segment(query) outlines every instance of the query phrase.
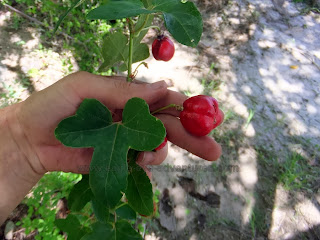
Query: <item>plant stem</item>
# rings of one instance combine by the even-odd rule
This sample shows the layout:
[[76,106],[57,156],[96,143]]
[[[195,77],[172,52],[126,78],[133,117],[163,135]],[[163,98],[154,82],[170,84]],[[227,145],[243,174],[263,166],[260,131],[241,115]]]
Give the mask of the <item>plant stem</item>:
[[179,105],[174,104],[170,104],[166,106],[154,111],[154,112],[151,113],[151,115],[155,115],[154,114],[159,112],[165,110],[165,109],[174,108],[179,111],[182,111],[183,109],[183,107]]
[[132,80],[132,76],[131,78],[132,72],[132,67],[133,51],[133,39],[134,35],[133,30],[133,25],[131,20],[129,17],[129,29],[130,33],[129,40],[129,52],[128,65],[128,69],[127,82],[131,82]]

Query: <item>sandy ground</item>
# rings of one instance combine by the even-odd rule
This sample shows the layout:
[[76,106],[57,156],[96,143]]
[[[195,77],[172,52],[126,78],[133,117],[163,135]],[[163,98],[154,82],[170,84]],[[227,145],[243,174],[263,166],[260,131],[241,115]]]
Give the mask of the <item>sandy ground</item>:
[[[320,239],[320,196],[319,187],[310,187],[309,192],[286,189],[278,182],[272,179],[273,166],[264,165],[276,155],[276,161],[285,161],[288,154],[298,153],[305,157],[311,165],[319,166],[320,126],[319,106],[320,102],[320,15],[315,13],[301,14],[304,5],[296,5],[289,1],[282,1],[237,0],[223,6],[200,0],[198,2],[204,17],[204,33],[198,48],[193,49],[177,44],[174,58],[169,62],[159,62],[150,57],[147,61],[149,69],[140,68],[137,78],[150,82],[165,79],[174,89],[190,95],[203,94],[210,94],[218,99],[222,108],[229,117],[223,126],[213,134],[222,143],[223,155],[216,166],[182,150],[170,143],[168,158],[163,165],[171,168],[153,171],[154,186],[163,194],[160,206],[160,218],[149,223],[149,232],[145,239],[300,239],[301,234],[312,239]],[[39,49],[39,34],[32,27],[19,32],[10,28],[7,21],[12,17],[10,12],[2,11],[0,15],[0,81],[6,85],[2,87],[2,92],[10,92],[8,86],[12,86],[15,99],[23,100],[34,90],[38,91],[55,82],[68,72],[77,70],[77,65],[68,51],[58,52]],[[192,181],[198,195],[192,194],[180,178]],[[189,165],[207,167],[201,170],[185,171],[176,168]],[[74,67],[70,70],[60,59],[70,59]],[[214,193],[220,195],[209,199]],[[249,115],[254,117],[248,121]]]

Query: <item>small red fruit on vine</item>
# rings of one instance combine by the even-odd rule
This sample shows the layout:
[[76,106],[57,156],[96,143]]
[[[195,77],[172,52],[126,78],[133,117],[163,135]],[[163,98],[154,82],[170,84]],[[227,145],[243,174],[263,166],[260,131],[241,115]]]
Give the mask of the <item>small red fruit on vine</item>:
[[175,50],[175,48],[173,42],[167,37],[163,35],[159,35],[153,42],[152,47],[152,53],[155,59],[157,60],[168,61],[173,57]]
[[220,112],[217,100],[212,97],[203,95],[199,95],[190,98],[183,102],[183,110],[180,114],[180,120],[184,128],[193,135],[198,136],[204,136],[210,133],[212,129],[216,127],[221,123],[223,118]]

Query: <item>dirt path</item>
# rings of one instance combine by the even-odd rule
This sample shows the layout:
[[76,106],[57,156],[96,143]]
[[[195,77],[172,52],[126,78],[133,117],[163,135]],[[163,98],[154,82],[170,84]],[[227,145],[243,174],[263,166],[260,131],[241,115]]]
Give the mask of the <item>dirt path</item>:
[[[319,111],[320,97],[320,44],[319,40],[320,28],[320,14],[310,13],[306,15],[299,13],[305,5],[297,5],[287,1],[281,6],[275,1],[239,1],[227,4],[220,12],[204,11],[205,31],[198,49],[191,51],[177,44],[177,52],[171,64],[159,63],[150,58],[149,63],[151,70],[142,70],[141,75],[150,81],[155,81],[159,78],[167,79],[173,83],[173,88],[193,95],[197,94],[208,93],[218,98],[228,117],[223,127],[214,133],[215,138],[222,143],[224,153],[217,166],[209,171],[154,172],[155,182],[160,189],[168,188],[175,221],[175,230],[171,229],[172,218],[163,216],[161,225],[173,232],[167,239],[180,239],[186,235],[194,239],[248,239],[252,238],[287,239],[299,239],[303,236],[313,239],[320,239],[319,175],[320,117]],[[204,195],[212,190],[220,196],[220,208],[214,208],[207,203],[195,199],[177,182],[180,175],[194,179],[197,184],[197,190]],[[169,166],[210,165],[172,146],[169,157],[166,162]],[[305,174],[310,175],[301,186],[296,184],[298,177]],[[157,236],[163,236],[161,227]],[[212,62],[215,66],[210,73]],[[208,5],[203,9],[211,9]]]

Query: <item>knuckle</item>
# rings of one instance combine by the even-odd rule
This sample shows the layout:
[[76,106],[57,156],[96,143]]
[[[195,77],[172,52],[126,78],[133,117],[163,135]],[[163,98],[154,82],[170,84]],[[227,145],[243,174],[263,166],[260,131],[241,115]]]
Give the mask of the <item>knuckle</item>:
[[115,80],[114,82],[113,80],[113,84],[115,88],[120,90],[123,91],[124,91],[128,90],[129,86],[127,82],[119,80]]

